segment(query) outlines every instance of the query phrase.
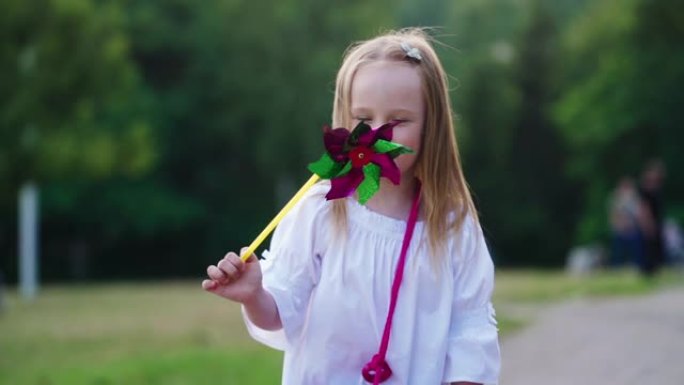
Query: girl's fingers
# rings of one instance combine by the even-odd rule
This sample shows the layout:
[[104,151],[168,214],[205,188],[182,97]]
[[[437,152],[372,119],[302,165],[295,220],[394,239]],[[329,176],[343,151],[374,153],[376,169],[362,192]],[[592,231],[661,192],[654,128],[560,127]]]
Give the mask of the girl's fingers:
[[[244,270],[246,265],[237,254],[230,252],[220,261],[216,265],[212,265],[207,268],[207,274],[210,279],[205,279],[202,283],[203,290],[213,291],[222,285],[226,285],[238,279]],[[248,261],[252,262],[252,261],[257,259],[252,255]]]
[[[259,260],[253,252],[247,259],[245,262],[247,263],[251,263]],[[243,247],[241,250],[241,256],[247,249],[247,247]],[[243,269],[245,267],[245,263],[242,264]]]
[[241,257],[234,253],[228,253],[224,259],[225,260],[229,262],[239,270],[237,271],[243,271],[245,266],[244,267],[245,263],[239,258]]
[[235,262],[226,257],[217,264],[217,266],[229,279],[234,280],[239,277],[240,269],[239,267],[235,265]]
[[207,279],[204,279],[202,283],[202,287],[204,290],[211,291],[217,288],[219,286],[218,285],[215,281]]
[[228,278],[225,273],[216,266],[212,265],[207,268],[207,275],[213,280],[218,282],[222,282],[227,281]]

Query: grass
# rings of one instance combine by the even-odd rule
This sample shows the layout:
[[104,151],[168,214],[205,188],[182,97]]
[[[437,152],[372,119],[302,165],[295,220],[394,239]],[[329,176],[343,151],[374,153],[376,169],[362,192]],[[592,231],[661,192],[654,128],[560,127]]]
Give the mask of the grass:
[[494,303],[529,302],[542,303],[551,302],[580,297],[603,297],[647,294],[655,290],[666,288],[684,283],[684,271],[672,269],[664,270],[657,277],[650,279],[645,279],[632,269],[620,269],[618,270],[602,270],[589,275],[579,276],[566,275],[558,271],[510,270],[497,274],[495,291],[493,299]]
[[123,284],[44,288],[37,300],[31,304],[18,301],[11,293],[7,310],[0,318],[0,384],[41,384],[94,384],[271,384],[279,382],[282,355],[253,342],[244,329],[238,307],[202,292],[197,283],[179,282],[175,283]]
[[[280,382],[281,353],[264,347],[252,340],[245,331],[238,306],[202,292],[198,282],[157,282],[45,287],[36,301],[28,303],[19,300],[14,292],[9,293],[5,312],[0,315],[0,384],[15,385],[102,385],[125,384],[130,385],[179,384],[276,384]],[[670,271],[653,281],[647,283],[628,271],[600,273],[593,277],[572,278],[557,272],[522,271],[504,271],[497,274],[497,286],[494,298],[495,304],[538,303],[546,304],[578,296],[635,295],[683,282],[681,274]],[[500,332],[504,335],[524,325],[522,321],[508,316],[500,311],[498,315]]]

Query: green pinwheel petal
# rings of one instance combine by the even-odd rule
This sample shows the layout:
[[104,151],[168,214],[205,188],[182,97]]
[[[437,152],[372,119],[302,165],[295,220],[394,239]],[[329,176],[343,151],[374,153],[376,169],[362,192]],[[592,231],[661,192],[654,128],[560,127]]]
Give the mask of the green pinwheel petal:
[[359,199],[359,203],[364,204],[379,190],[380,184],[379,180],[380,178],[381,171],[380,167],[372,163],[369,163],[363,167],[364,178],[360,185],[358,186],[357,191]]
[[403,146],[404,145],[398,145],[401,146],[386,153],[389,155],[393,158],[395,158],[400,155],[414,152],[411,148]]
[[352,162],[350,161],[348,161],[344,166],[334,177],[338,177],[346,175],[352,168]]
[[409,148],[404,146],[398,143],[387,141],[382,139],[378,139],[373,145],[373,149],[378,153],[388,153],[390,156],[395,157],[405,153],[409,153],[414,152]]
[[341,164],[334,161],[326,151],[321,157],[318,161],[309,164],[308,169],[313,173],[324,179],[329,179],[338,175],[345,166]]

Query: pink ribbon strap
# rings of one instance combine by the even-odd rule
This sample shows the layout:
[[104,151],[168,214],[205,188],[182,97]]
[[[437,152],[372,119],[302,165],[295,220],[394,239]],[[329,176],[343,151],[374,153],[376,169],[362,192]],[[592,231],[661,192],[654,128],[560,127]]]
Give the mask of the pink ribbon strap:
[[367,382],[371,382],[376,385],[387,380],[391,376],[392,371],[385,359],[388,346],[392,322],[398,296],[399,290],[403,277],[406,256],[412,237],[417,220],[418,215],[421,190],[421,186],[419,181],[417,181],[416,190],[408,220],[406,229],[403,240],[401,251],[394,278],[391,290],[391,294],[390,305],[386,320],[383,334],[379,351],[362,369],[362,375]]

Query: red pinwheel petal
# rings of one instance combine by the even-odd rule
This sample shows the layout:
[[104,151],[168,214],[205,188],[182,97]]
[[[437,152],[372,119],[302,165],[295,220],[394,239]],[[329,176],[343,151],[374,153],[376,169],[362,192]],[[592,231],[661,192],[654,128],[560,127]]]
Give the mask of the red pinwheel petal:
[[379,166],[381,170],[381,176],[385,177],[391,181],[397,186],[400,182],[400,177],[401,173],[398,167],[390,155],[386,154],[380,154],[374,153],[371,161]]
[[347,197],[352,194],[361,182],[363,181],[364,175],[361,169],[351,169],[349,173],[345,175],[331,179],[331,187],[326,196],[327,201],[328,200]]
[[400,123],[400,121],[394,120],[391,121],[383,125],[377,129],[376,140],[381,139],[388,141],[392,141],[393,132],[393,128]]
[[359,136],[357,145],[366,147],[370,147],[376,140],[376,138],[377,130],[372,129],[368,131]]
[[393,128],[400,122],[395,120],[393,120],[377,128],[367,132],[363,134],[359,137],[359,145],[368,147],[375,143],[379,139],[391,141]]
[[324,134],[324,145],[327,151],[330,155],[335,161],[340,162],[347,160],[348,157],[344,150],[345,143],[350,134],[349,131],[344,128],[340,128],[332,129],[326,126]]

